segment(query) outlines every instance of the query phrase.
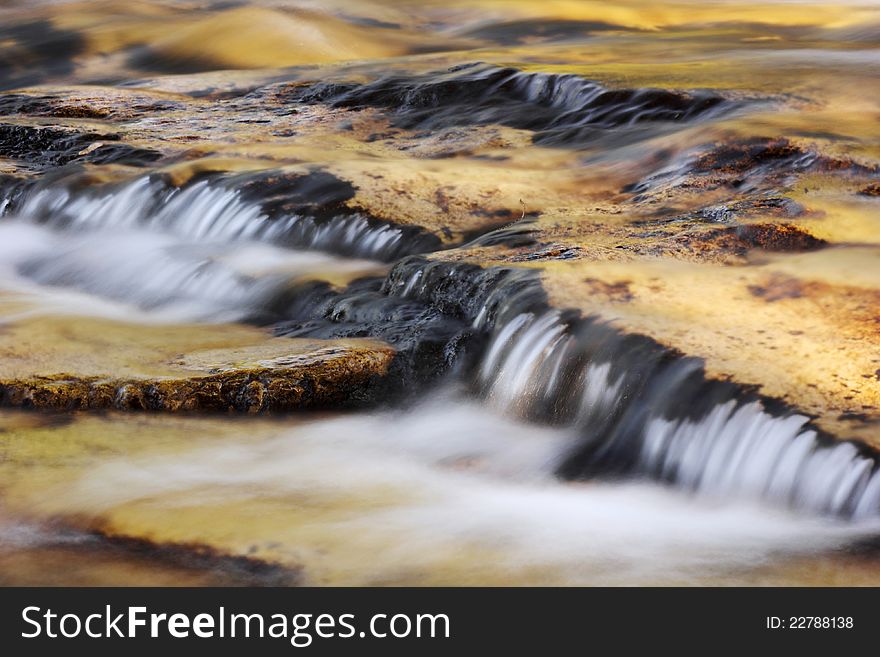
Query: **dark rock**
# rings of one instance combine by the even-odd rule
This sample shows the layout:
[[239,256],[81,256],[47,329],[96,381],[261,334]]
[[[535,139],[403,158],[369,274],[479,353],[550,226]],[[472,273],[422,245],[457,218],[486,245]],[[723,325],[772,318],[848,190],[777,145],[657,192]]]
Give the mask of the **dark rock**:
[[498,124],[535,131],[535,142],[565,146],[576,146],[594,138],[599,131],[646,123],[681,122],[696,118],[709,112],[734,107],[734,103],[714,93],[701,91],[688,93],[646,88],[630,89],[608,89],[599,84],[574,75],[531,73],[483,64],[472,64],[423,75],[391,75],[363,85],[347,83],[317,83],[309,86],[299,85],[290,89],[288,101],[304,103],[329,103],[336,107],[354,108],[377,107],[391,110],[394,125],[405,128],[438,129],[465,125]]
[[73,130],[54,127],[39,127],[15,124],[0,124],[0,157],[18,160],[46,167],[64,165],[74,162],[88,162],[96,164],[125,164],[133,166],[145,166],[154,162],[162,157],[161,152],[140,148],[119,142],[119,135],[84,133]]
[[880,197],[880,183],[874,183],[866,186],[860,190],[859,194],[864,196],[873,197]]

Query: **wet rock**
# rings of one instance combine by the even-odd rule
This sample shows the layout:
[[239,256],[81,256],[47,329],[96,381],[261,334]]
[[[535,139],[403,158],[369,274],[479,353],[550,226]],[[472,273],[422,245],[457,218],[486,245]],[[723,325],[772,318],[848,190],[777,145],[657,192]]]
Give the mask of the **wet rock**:
[[487,231],[467,243],[468,248],[481,247],[505,246],[514,248],[534,245],[538,232],[535,223],[535,217],[524,217],[500,228]]
[[[294,214],[309,219],[298,222],[285,237],[286,242],[296,246],[318,246],[341,255],[378,258],[384,261],[393,261],[406,255],[429,252],[441,248],[441,240],[429,231],[415,225],[401,225],[371,216],[368,211],[360,210],[351,201],[356,197],[356,189],[351,183],[323,170],[316,170],[304,175],[283,172],[243,176],[228,182],[229,186],[241,190],[242,198],[259,203],[266,215],[279,221]],[[373,249],[365,245],[375,243],[375,236],[385,232],[384,245]],[[344,234],[350,235],[349,239],[342,238]]]
[[34,116],[35,115],[41,115],[49,111],[51,96],[22,94],[18,93],[9,93],[0,96],[0,115],[6,116],[17,114]]
[[240,189],[243,198],[252,202],[259,202],[270,216],[281,214],[308,214],[317,218],[329,219],[346,210],[346,203],[355,196],[356,188],[349,182],[322,170],[315,170],[306,174],[275,172],[264,174],[240,176],[240,182],[232,181],[232,186]]
[[740,218],[757,217],[792,218],[800,216],[806,213],[806,209],[800,204],[789,198],[783,197],[771,197],[767,198],[748,199],[702,209],[697,212],[695,216],[714,223],[730,223]]
[[152,95],[146,90],[95,86],[72,88],[37,87],[33,89],[0,95],[0,116],[52,117],[59,119],[80,119],[109,122],[153,116],[157,113],[183,108],[183,104],[179,99],[162,95]]
[[[623,192],[635,194],[638,201],[666,198],[672,194],[685,194],[722,188],[731,189],[742,195],[778,192],[780,188],[790,188],[798,177],[807,174],[827,174],[855,179],[874,178],[880,174],[880,167],[861,163],[855,160],[825,152],[816,144],[783,137],[774,138],[759,136],[729,136],[717,143],[694,148],[689,153],[679,156],[678,163],[672,166],[661,166],[660,171],[624,187]],[[767,201],[767,196],[760,196],[756,199],[736,199],[735,203],[754,203]]]
[[153,150],[140,148],[119,142],[120,136],[111,134],[82,133],[74,130],[16,124],[0,124],[0,157],[20,160],[46,167],[64,165],[74,162],[88,162],[96,164],[126,164],[136,166],[145,166],[154,162],[162,157],[161,153]]
[[382,285],[383,294],[417,300],[435,308],[445,315],[474,323],[482,314],[484,323],[491,326],[496,315],[503,310],[504,306],[515,301],[517,309],[524,310],[544,304],[546,297],[538,282],[535,272],[511,267],[488,267],[469,262],[445,261],[441,258],[427,259],[414,256],[401,261],[391,270]]
[[416,394],[426,386],[446,376],[464,371],[472,364],[482,345],[483,337],[461,318],[447,315],[424,301],[388,294],[382,291],[383,279],[376,278],[357,281],[343,290],[335,290],[325,283],[297,287],[290,293],[294,301],[279,313],[290,318],[274,326],[277,335],[328,339],[367,337],[380,339],[395,347],[396,353],[386,384],[386,399]]
[[543,246],[533,252],[519,254],[511,258],[512,262],[547,261],[572,259],[578,257],[580,250],[576,247],[554,246]]
[[535,143],[574,146],[596,137],[597,131],[654,122],[682,122],[731,107],[735,104],[711,92],[677,92],[658,89],[611,89],[577,76],[533,73],[477,63],[456,66],[445,72],[435,72],[422,76],[388,76],[364,85],[345,83],[316,84],[293,89],[290,101],[310,103],[320,102],[348,108],[379,107],[391,110],[394,124],[405,128],[438,129],[460,125],[497,123],[515,128],[535,131]]
[[799,252],[815,250],[829,246],[826,241],[813,236],[799,227],[789,224],[746,224],[733,227],[723,228],[703,236],[702,239],[732,253],[742,254],[751,249],[758,249],[774,252]]
[[540,308],[546,299],[534,273],[504,267],[492,268],[438,261],[413,256],[399,261],[386,276],[359,280],[340,290],[323,283],[296,286],[290,293],[290,301],[277,313],[292,318],[274,326],[278,335],[329,339],[355,337],[374,337],[392,345],[398,352],[386,381],[387,398],[417,394],[426,386],[453,375],[467,377],[477,362],[487,340],[489,331],[498,317],[517,309]]
[[98,529],[93,529],[86,534],[87,541],[80,547],[93,558],[101,559],[115,554],[124,559],[142,560],[161,569],[176,569],[188,574],[197,573],[201,576],[220,585],[233,586],[295,586],[302,583],[302,569],[262,560],[253,556],[226,554],[209,545],[194,543],[170,543],[156,542],[147,538],[119,535]]
[[722,144],[697,158],[693,164],[693,170],[697,173],[715,173],[740,175],[756,169],[776,169],[788,172],[793,172],[813,166],[817,163],[817,154],[806,151],[785,138],[772,138],[756,137]]
[[[246,555],[227,554],[209,545],[198,543],[158,542],[145,537],[125,536],[92,529],[85,530],[65,525],[55,520],[44,524],[20,525],[14,526],[41,538],[36,544],[19,545],[7,543],[0,547],[1,583],[5,586],[198,586],[295,586],[302,583],[302,569]],[[64,564],[64,568],[46,568],[47,563]],[[77,524],[72,518],[70,524]]]

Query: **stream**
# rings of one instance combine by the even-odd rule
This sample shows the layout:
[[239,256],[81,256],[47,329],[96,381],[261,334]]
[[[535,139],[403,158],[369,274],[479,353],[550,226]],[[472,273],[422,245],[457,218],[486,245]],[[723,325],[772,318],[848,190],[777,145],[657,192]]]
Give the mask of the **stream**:
[[[879,582],[876,542],[880,531],[880,456],[866,433],[838,435],[820,412],[753,379],[717,375],[710,353],[692,353],[667,339],[689,334],[654,319],[663,336],[620,324],[642,275],[659,290],[653,267],[666,259],[748,272],[769,263],[811,272],[810,250],[877,249],[875,200],[823,200],[803,213],[792,189],[868,189],[878,170],[844,162],[841,150],[739,140],[735,153],[705,150],[746,133],[856,143],[865,157],[879,156],[875,105],[854,106],[833,136],[833,117],[807,131],[803,107],[844,99],[879,66],[876,7],[855,3],[801,21],[795,3],[611,4],[342,2],[156,3],[155,13],[88,0],[109,21],[103,31],[73,3],[6,3],[0,35],[0,84],[0,314],[2,379],[26,378],[52,389],[87,373],[169,378],[148,356],[178,366],[191,350],[213,354],[261,340],[379,341],[396,351],[387,375],[343,404],[256,414],[124,410],[120,392],[111,407],[30,408],[3,390],[0,414],[0,584],[152,585],[853,585]],[[821,236],[778,250],[739,228],[764,211]],[[547,283],[570,259],[631,265],[632,279],[609,283],[578,272],[575,293]],[[765,289],[752,283],[751,296],[784,305],[812,293],[772,275]],[[93,99],[60,103],[68,84]],[[582,214],[606,222],[588,230],[572,207],[583,202]],[[605,295],[613,308],[588,306],[590,294]],[[711,334],[739,338],[735,329],[713,324]],[[680,239],[663,232],[680,225],[694,232]],[[689,296],[708,297],[695,276]]]

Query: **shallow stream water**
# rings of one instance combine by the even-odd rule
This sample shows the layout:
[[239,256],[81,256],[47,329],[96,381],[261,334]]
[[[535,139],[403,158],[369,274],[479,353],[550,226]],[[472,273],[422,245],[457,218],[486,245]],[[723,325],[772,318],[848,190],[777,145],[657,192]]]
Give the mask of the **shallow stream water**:
[[[525,234],[537,203],[562,206],[608,180],[642,179],[645,193],[678,180],[699,161],[690,149],[739,132],[807,135],[867,157],[879,157],[876,90],[880,63],[880,12],[874,3],[448,2],[106,2],[6,2],[0,9],[0,88],[88,85],[156,92],[172,104],[211,96],[220,104],[126,122],[148,150],[153,129],[170,143],[203,136],[224,145],[184,160],[185,185],[169,183],[179,171],[130,160],[82,165],[100,184],[85,183],[78,164],[60,170],[22,154],[2,159],[3,172],[37,181],[25,189],[8,185],[0,202],[0,323],[57,322],[62,328],[36,356],[69,374],[104,348],[126,350],[119,325],[158,344],[180,329],[222,350],[225,336],[249,330],[321,338],[377,336],[419,360],[422,344],[446,343],[442,376],[409,373],[418,384],[375,408],[257,416],[0,410],[0,584],[248,584],[875,585],[879,582],[880,474],[874,452],[855,441],[834,442],[797,409],[773,407],[759,396],[707,379],[697,360],[658,353],[656,343],[626,338],[599,318],[572,317],[536,299],[529,275],[501,277],[465,313],[437,312],[439,280],[466,276],[411,257],[453,248],[508,248],[512,236],[448,222],[436,234],[405,222],[380,222],[368,210],[315,212],[300,199],[280,205],[259,176],[288,166],[354,168],[371,178],[430,181],[484,184],[498,176],[499,227]],[[805,220],[823,240],[873,250],[877,244],[877,203],[825,197],[817,207],[840,221]],[[356,148],[344,140],[362,128],[334,123],[328,139],[284,122],[330,109],[356,111],[409,141],[388,143],[379,131]],[[761,188],[771,176],[814,166],[808,156],[784,155],[738,182],[738,189]],[[199,175],[201,157],[231,162],[229,175]],[[262,106],[269,88],[293,113]],[[560,231],[579,220],[559,210]],[[100,115],[71,118],[90,130]],[[471,333],[480,335],[465,349],[452,348]],[[82,341],[77,326],[89,326],[95,340]],[[701,207],[718,200],[697,190]]]

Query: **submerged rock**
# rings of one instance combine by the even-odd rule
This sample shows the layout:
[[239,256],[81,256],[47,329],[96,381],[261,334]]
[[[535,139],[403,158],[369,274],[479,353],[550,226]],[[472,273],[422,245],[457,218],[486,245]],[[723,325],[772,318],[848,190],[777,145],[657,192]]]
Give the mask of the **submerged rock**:
[[[112,535],[95,528],[79,528],[59,522],[25,523],[0,516],[0,529],[28,537],[22,544],[6,541],[0,545],[0,583],[4,586],[180,586],[298,586],[303,580],[301,569],[259,559],[249,555],[225,554],[209,545],[194,543],[162,543],[147,538]],[[45,568],[48,562],[65,564],[63,569]]]
[[828,246],[826,241],[813,236],[808,232],[796,226],[781,223],[777,224],[765,224],[746,224],[734,227],[723,228],[715,232],[702,236],[709,242],[720,242],[716,246],[726,249],[733,253],[745,253],[752,249],[759,249],[771,252],[800,252],[816,250]]

